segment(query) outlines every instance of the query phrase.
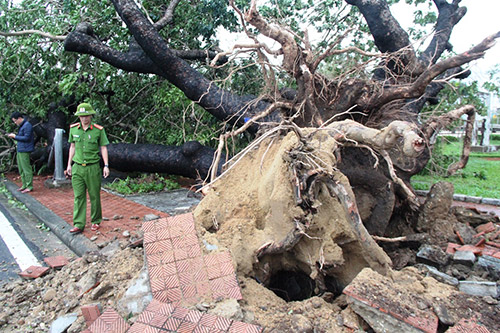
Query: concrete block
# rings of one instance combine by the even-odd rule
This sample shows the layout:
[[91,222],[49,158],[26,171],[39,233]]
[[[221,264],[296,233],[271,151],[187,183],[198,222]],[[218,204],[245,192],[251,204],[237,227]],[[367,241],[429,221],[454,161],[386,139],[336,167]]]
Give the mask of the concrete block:
[[500,199],[492,198],[482,198],[482,199],[481,203],[484,204],[491,205],[500,206]]
[[420,247],[420,248],[416,256],[418,262],[437,267],[441,267],[447,265],[450,259],[450,255],[446,253],[440,248],[437,246],[428,245],[424,245]]
[[498,292],[497,289],[497,285],[495,282],[483,281],[460,281],[459,286],[459,290],[467,294],[477,296],[486,296],[497,297]]
[[417,303],[425,301],[419,295],[413,294],[409,294],[406,285],[396,283],[392,280],[373,271],[365,268],[357,276],[343,291],[347,298],[349,306],[369,324],[373,328],[375,332],[429,332],[436,333],[438,326],[438,318],[434,313],[433,309],[429,307],[419,307]]
[[465,199],[466,202],[477,203],[477,204],[481,203],[482,199],[481,197],[467,196]]
[[459,201],[465,202],[467,197],[466,195],[458,194],[454,194],[453,197],[454,200]]
[[78,317],[76,313],[70,313],[56,319],[52,324],[50,328],[50,333],[61,333],[66,332],[69,327],[76,321]]
[[484,255],[480,257],[479,258],[477,262],[477,266],[481,267],[487,271],[490,275],[496,279],[500,279],[500,259],[497,258],[492,256]]
[[475,264],[476,258],[475,254],[471,251],[460,251],[458,250],[454,253],[453,258],[453,262],[457,264],[462,264],[470,267],[471,266]]
[[153,297],[150,286],[149,276],[146,267],[143,267],[140,273],[131,281],[127,290],[122,298],[118,302],[118,309],[126,313],[131,313],[134,315],[140,314],[147,306],[151,301]]
[[459,283],[458,279],[449,275],[439,271],[435,267],[427,265],[422,265],[426,270],[427,268],[428,275],[440,282],[454,286],[457,286]]

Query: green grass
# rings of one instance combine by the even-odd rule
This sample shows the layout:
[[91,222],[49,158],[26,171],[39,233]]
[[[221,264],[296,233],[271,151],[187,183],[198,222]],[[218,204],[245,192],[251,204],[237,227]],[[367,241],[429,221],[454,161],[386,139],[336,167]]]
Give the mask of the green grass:
[[[441,146],[441,153],[450,157],[445,162],[443,158],[436,158],[438,165],[434,165],[434,169],[441,170],[440,172],[430,174],[423,172],[423,174],[416,175],[412,177],[411,182],[414,188],[418,190],[427,190],[435,183],[439,181],[447,181],[453,183],[456,194],[463,194],[471,196],[494,198],[500,198],[500,161],[492,161],[487,159],[487,157],[500,157],[500,151],[489,153],[471,153],[466,168],[460,170],[454,175],[450,177],[445,177],[441,175],[445,173],[449,160],[458,161],[462,148],[462,142],[449,142]],[[500,145],[500,140],[494,140],[489,143],[492,145]]]

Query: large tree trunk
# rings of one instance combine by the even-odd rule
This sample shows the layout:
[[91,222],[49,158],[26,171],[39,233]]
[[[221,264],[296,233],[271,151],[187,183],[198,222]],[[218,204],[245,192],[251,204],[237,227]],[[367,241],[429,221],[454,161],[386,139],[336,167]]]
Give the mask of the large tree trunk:
[[[111,168],[119,171],[128,172],[138,171],[145,172],[153,172],[184,176],[189,178],[205,180],[210,173],[215,150],[212,148],[201,145],[198,141],[189,141],[180,146],[169,146],[154,144],[136,144],[118,143],[108,145],[109,164]],[[51,168],[53,168],[54,162],[51,153],[56,128],[68,129],[66,115],[61,112],[49,112],[47,123],[34,119],[34,130],[36,135],[47,140],[47,146],[32,153],[31,158],[39,168],[46,163]],[[68,134],[67,130],[63,135],[63,157],[64,165],[66,165],[69,151]],[[225,160],[219,162],[218,170],[220,170]],[[75,105],[69,104],[70,107]]]
[[[258,118],[259,113],[266,112],[265,122],[274,121],[277,126],[294,114],[292,121],[302,127],[321,127],[331,120],[353,119],[372,128],[382,128],[394,120],[404,120],[418,125],[418,114],[428,99],[434,102],[443,85],[433,81],[437,78],[446,80],[460,72],[460,66],[483,56],[498,35],[491,36],[473,49],[439,62],[444,51],[451,48],[449,38],[454,27],[465,14],[465,9],[459,6],[459,1],[433,0],[439,13],[435,31],[430,45],[418,56],[407,34],[392,15],[386,0],[344,0],[349,4],[356,6],[366,20],[382,60],[371,79],[328,79],[318,72],[319,62],[335,52],[333,46],[320,55],[306,42],[286,29],[268,22],[257,10],[256,1],[252,1],[246,13],[240,13],[242,18],[261,33],[277,42],[281,47],[279,52],[283,57],[282,69],[295,81],[296,91],[273,89],[275,95],[263,99],[256,96],[240,96],[221,88],[201,74],[184,60],[179,52],[171,49],[158,31],[167,26],[162,22],[153,23],[144,15],[133,0],[110,0],[133,37],[127,53],[115,50],[100,41],[87,24],[82,24],[65,39],[66,51],[90,54],[114,66],[125,70],[162,76],[181,90],[185,95],[219,120],[248,127],[249,131],[256,133],[258,125],[252,121],[244,126],[246,120]],[[372,203],[364,217],[366,221],[373,221],[372,231],[382,234],[396,204],[406,200],[407,194],[403,189],[408,186],[409,178],[424,167],[430,156],[428,149],[417,158],[403,156],[397,147],[387,152],[388,156],[373,155],[358,147],[342,149],[338,166],[356,187],[359,195]],[[193,177],[206,175],[213,151],[189,143],[186,147],[134,146],[124,145],[110,146],[110,162],[116,169],[179,173]],[[394,166],[394,171],[402,182],[394,183],[394,175],[387,174],[388,167],[374,168],[375,159]]]

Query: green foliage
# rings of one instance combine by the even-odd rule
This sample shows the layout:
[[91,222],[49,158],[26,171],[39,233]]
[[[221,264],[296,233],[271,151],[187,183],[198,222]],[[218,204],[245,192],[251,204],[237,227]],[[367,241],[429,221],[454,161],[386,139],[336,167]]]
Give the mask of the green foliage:
[[121,194],[128,195],[140,193],[158,192],[166,190],[171,190],[180,188],[180,185],[176,182],[174,178],[170,177],[164,177],[157,174],[143,174],[138,177],[134,177],[128,176],[125,180],[119,179],[115,179],[112,183],[104,184],[104,187]]
[[[447,154],[443,154],[443,148],[446,144],[446,138],[441,138],[441,140],[435,144],[430,160],[426,166],[420,173],[420,175],[440,176],[442,177],[446,176],[447,169],[449,165],[457,161],[459,159],[454,156]],[[456,140],[452,140],[455,142]]]
[[[478,113],[483,115],[487,113],[487,107],[481,98],[482,94],[479,89],[477,81],[469,83],[454,81],[446,85],[439,95],[439,105],[426,105],[421,112],[422,121],[425,121],[426,117],[439,115],[469,104],[474,105]],[[447,128],[451,130],[457,126],[463,125],[463,121],[456,121]]]
[[0,177],[0,193],[2,193],[8,200],[9,205],[16,208],[26,211],[28,210],[27,208],[22,202],[18,201],[6,187],[3,181],[4,179],[5,181],[5,176],[2,174]]

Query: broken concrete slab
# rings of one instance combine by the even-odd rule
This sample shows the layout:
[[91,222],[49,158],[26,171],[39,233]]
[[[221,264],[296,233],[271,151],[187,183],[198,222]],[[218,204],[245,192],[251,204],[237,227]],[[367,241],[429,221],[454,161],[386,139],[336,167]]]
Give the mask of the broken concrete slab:
[[482,214],[477,211],[473,209],[468,208],[459,206],[451,207],[451,212],[454,214],[458,221],[475,227],[482,224],[490,222],[495,220],[495,217],[487,214]]
[[480,267],[484,268],[493,278],[498,279],[500,278],[500,259],[491,256],[485,255],[482,256],[478,258],[477,265]]
[[442,272],[432,266],[421,264],[416,267],[418,267],[424,269],[427,271],[428,275],[434,278],[440,282],[445,283],[452,286],[458,286],[459,282],[458,279]]
[[118,302],[118,308],[121,312],[130,313],[134,315],[140,314],[146,308],[153,298],[151,290],[149,281],[149,277],[146,266],[143,267],[140,273],[136,278],[131,281],[129,287],[122,298]]
[[[359,315],[377,332],[436,332],[438,325],[438,318],[433,311],[428,305],[428,301],[423,298],[419,295],[410,293],[405,285],[411,283],[418,287],[420,282],[416,279],[410,278],[400,285],[396,284],[392,280],[377,273],[370,269],[365,268],[358,275],[342,292],[347,295],[348,302],[355,312]],[[415,304],[423,304],[419,307]]]
[[114,240],[116,241],[111,242],[105,246],[105,247],[100,250],[100,253],[108,258],[111,258],[115,253],[121,249],[120,247],[120,243],[118,240]]
[[417,230],[421,232],[427,232],[431,230],[435,224],[436,220],[448,215],[453,201],[453,197],[454,187],[452,183],[446,182],[438,182],[432,186],[428,194],[427,194],[425,202],[423,206],[417,222]]
[[453,255],[453,262],[458,264],[462,264],[468,266],[473,266],[476,260],[476,258],[475,254],[471,251],[463,251],[457,250]]
[[52,324],[49,332],[52,333],[62,333],[64,332],[77,320],[78,316],[76,313],[71,313],[64,316],[57,318]]
[[443,251],[440,247],[426,244],[426,245],[421,246],[416,256],[417,257],[417,261],[421,263],[426,264],[437,267],[442,267],[448,264],[450,259],[450,255]]
[[470,295],[479,296],[486,296],[497,297],[498,294],[497,285],[495,282],[485,281],[460,281],[459,286],[459,290]]

